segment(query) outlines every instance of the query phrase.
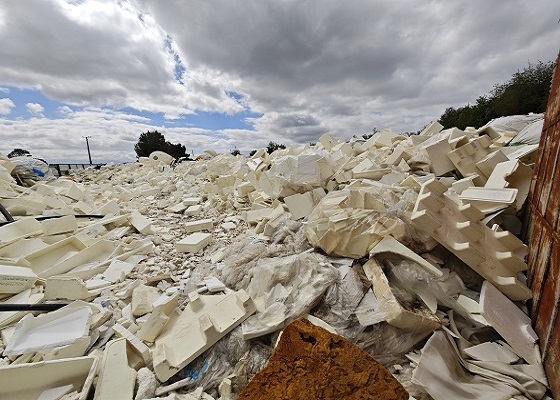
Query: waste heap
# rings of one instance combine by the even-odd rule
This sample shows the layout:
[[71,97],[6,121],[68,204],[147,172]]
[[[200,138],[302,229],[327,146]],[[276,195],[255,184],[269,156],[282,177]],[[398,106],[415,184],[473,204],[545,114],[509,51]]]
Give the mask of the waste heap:
[[547,399],[547,384],[535,335],[524,303],[532,294],[525,281],[527,246],[518,238],[522,230],[520,218],[529,189],[537,145],[522,143],[536,116],[520,116],[497,120],[479,129],[445,129],[433,122],[418,135],[405,136],[382,130],[366,140],[344,141],[325,134],[316,145],[279,150],[269,155],[263,148],[251,157],[216,154],[171,166],[171,158],[161,154],[137,162],[75,172],[72,176],[36,183],[28,188],[17,185],[10,173],[14,166],[6,157],[0,157],[0,203],[7,220],[0,227],[0,329],[1,337],[0,398],[21,399],[97,399],[371,399]]

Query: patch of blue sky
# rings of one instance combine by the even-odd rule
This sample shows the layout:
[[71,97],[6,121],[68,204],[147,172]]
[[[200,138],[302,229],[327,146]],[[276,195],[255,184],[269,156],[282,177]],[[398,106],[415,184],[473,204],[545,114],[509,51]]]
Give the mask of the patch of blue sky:
[[43,108],[41,114],[47,118],[60,118],[62,115],[59,110],[60,108],[65,106],[69,107],[74,111],[82,109],[81,107],[68,106],[67,104],[50,99],[43,94],[40,90],[36,89],[21,88],[6,86],[2,86],[8,89],[8,92],[0,91],[0,98],[10,98],[15,106],[8,115],[4,116],[10,119],[27,119],[36,116],[28,110],[26,105],[29,103],[33,103],[40,104]]
[[[192,127],[215,131],[226,129],[240,129],[253,130],[252,119],[260,117],[262,114],[255,113],[247,109],[234,115],[229,115],[222,113],[198,111],[196,113],[184,115],[176,119],[165,119],[164,114],[162,113],[142,111],[129,107],[118,110],[127,114],[136,115],[149,119],[149,124],[154,126],[173,127]],[[26,105],[29,103],[35,103],[40,104],[43,108],[42,115],[47,118],[52,119],[62,118],[65,115],[59,111],[63,107],[68,107],[74,111],[78,111],[83,110],[83,107],[74,106],[48,98],[39,89],[27,89],[8,86],[3,86],[6,90],[0,91],[0,98],[10,98],[15,105],[9,114],[4,116],[4,118],[11,119],[27,119],[38,116],[30,112]],[[233,92],[228,93],[228,95],[238,101],[242,101],[243,96]]]
[[224,113],[198,111],[193,114],[187,114],[175,119],[165,119],[164,114],[151,112],[139,111],[129,107],[119,110],[126,113],[139,115],[150,119],[152,125],[166,127],[189,127],[215,131],[226,129],[240,129],[253,130],[253,125],[250,120],[261,116],[261,114],[254,113],[248,110],[232,115],[222,114]]

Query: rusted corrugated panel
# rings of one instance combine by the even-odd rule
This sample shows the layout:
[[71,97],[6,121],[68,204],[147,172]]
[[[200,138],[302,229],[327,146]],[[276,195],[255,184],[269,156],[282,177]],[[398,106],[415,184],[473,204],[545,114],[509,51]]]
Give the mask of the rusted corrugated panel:
[[539,336],[541,350],[550,385],[555,398],[560,399],[560,233],[560,164],[560,54],[555,69],[539,149],[539,153],[536,160],[531,191],[529,198],[529,213],[527,236],[529,246],[528,273],[529,283],[533,291],[532,316],[535,329]]

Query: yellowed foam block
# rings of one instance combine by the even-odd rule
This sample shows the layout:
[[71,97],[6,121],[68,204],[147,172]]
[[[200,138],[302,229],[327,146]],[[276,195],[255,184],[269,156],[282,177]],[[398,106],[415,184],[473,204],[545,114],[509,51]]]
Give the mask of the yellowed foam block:
[[205,247],[211,242],[212,238],[212,234],[210,233],[195,232],[182,239],[175,244],[177,251],[182,252],[196,253],[201,250]]
[[307,192],[302,194],[297,193],[293,195],[284,198],[284,201],[288,208],[294,220],[297,220],[309,215],[312,211],[315,203],[311,192]]
[[54,235],[64,233],[75,232],[78,228],[76,217],[72,215],[67,215],[62,217],[56,218],[47,219],[40,222],[45,235]]
[[32,236],[36,236],[42,233],[42,226],[39,221],[34,218],[21,218],[16,221],[9,224],[4,225],[0,227],[0,247],[2,247],[17,241],[20,239]]
[[144,216],[136,210],[131,213],[130,222],[135,229],[139,232],[145,234],[153,234],[152,227],[152,221]]
[[184,215],[189,216],[194,216],[198,215],[202,212],[203,208],[203,206],[199,204],[197,205],[192,205],[187,208],[184,212]]
[[189,206],[185,205],[184,202],[181,202],[174,205],[165,208],[166,211],[174,213],[181,213],[185,211]]
[[213,228],[213,223],[212,219],[201,219],[203,220],[199,220],[188,222],[183,225],[183,229],[186,233],[190,233],[195,232],[206,230],[212,230]]
[[134,388],[136,381],[136,371],[128,366],[126,339],[122,338],[108,342],[105,348],[101,363],[100,370],[95,392],[94,400],[112,400],[117,399],[132,400],[134,395]]

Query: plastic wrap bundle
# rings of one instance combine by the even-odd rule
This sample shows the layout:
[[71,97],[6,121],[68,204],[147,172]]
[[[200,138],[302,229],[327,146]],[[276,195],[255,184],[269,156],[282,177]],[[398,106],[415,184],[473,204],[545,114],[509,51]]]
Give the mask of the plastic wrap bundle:
[[[407,230],[406,225],[402,218],[411,210],[414,204],[415,196],[408,196],[406,191],[377,186],[349,189],[331,192],[321,200],[310,215],[304,230],[307,238],[312,245],[320,248],[328,254],[358,259],[364,257],[381,239],[389,234],[397,237],[406,235]],[[416,193],[411,188],[409,192]]]
[[338,272],[328,261],[325,257],[316,253],[306,253],[272,259],[260,259],[253,271],[253,277],[248,287],[247,291],[257,306],[258,312],[243,323],[243,335],[246,339],[268,334],[283,328],[286,324],[308,313],[325,291],[338,278]]
[[31,157],[14,157],[10,159],[10,162],[16,164],[15,168],[11,171],[12,176],[21,180],[28,179],[35,181],[41,180],[45,180],[53,177],[53,175],[49,168],[48,164],[38,159]]
[[191,378],[190,382],[185,387],[188,391],[202,386],[206,392],[215,392],[218,386],[222,380],[233,374],[233,383],[241,388],[245,386],[251,377],[263,368],[273,349],[259,342],[251,342],[243,340],[241,327],[237,327],[213,346],[189,364],[176,377],[180,379]]

